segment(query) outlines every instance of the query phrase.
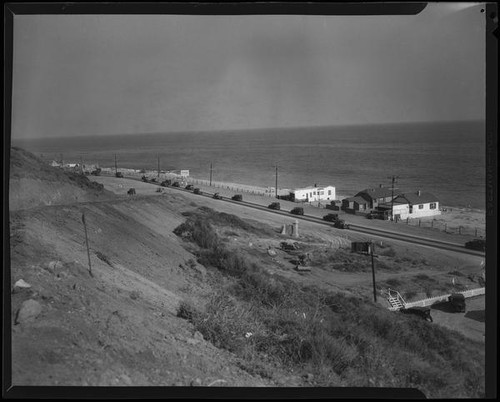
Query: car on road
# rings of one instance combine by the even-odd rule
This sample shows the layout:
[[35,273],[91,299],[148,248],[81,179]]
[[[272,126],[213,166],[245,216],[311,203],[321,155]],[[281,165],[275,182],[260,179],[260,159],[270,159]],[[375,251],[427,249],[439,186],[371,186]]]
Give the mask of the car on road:
[[349,225],[343,220],[339,219],[335,221],[334,220],[334,225],[332,225],[336,228],[343,229],[349,229]]
[[115,175],[115,177],[119,178],[123,178],[124,177],[122,173],[120,172],[116,172]]
[[278,202],[274,202],[272,203],[267,207],[274,210],[280,210],[281,206],[280,208],[280,203]]
[[235,201],[242,201],[243,199],[242,195],[241,194],[238,194],[234,195],[231,199]]
[[486,241],[483,239],[475,239],[465,243],[465,248],[481,251],[485,251],[486,249]]
[[219,193],[215,193],[213,196],[214,199],[222,199],[222,197]]
[[174,187],[180,187],[180,183],[179,182],[175,182],[171,185]]
[[193,190],[194,186],[192,184],[188,184],[185,188],[187,190]]
[[196,188],[193,190],[194,194],[202,194],[201,190],[200,188]]
[[304,215],[304,209],[301,207],[297,207],[293,208],[290,212],[291,214],[300,215]]
[[173,182],[169,179],[162,181],[160,185],[164,187],[166,187],[172,184],[170,183]]
[[337,214],[330,213],[324,216],[323,215],[323,220],[331,222],[338,220],[338,214]]

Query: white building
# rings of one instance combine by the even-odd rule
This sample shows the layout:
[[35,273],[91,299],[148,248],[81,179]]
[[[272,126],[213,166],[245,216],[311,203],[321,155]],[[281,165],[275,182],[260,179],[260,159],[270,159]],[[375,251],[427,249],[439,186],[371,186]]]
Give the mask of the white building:
[[311,202],[316,201],[329,200],[331,201],[336,199],[335,187],[331,186],[320,187],[316,186],[301,188],[292,190],[291,192],[294,196],[296,201],[302,201]]
[[393,214],[395,219],[407,219],[427,217],[433,216],[442,214],[439,208],[439,201],[433,194],[418,191],[414,193],[401,194],[393,200]]

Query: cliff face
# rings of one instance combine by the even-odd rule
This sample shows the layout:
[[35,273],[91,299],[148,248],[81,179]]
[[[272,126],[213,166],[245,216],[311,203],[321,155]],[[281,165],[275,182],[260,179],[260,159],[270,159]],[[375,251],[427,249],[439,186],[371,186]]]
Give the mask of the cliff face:
[[13,211],[47,205],[62,205],[77,202],[82,202],[102,200],[110,200],[115,198],[114,194],[104,189],[102,185],[90,181],[87,177],[77,174],[62,171],[61,169],[49,166],[34,155],[20,148],[12,147],[10,158],[9,197],[9,209]]

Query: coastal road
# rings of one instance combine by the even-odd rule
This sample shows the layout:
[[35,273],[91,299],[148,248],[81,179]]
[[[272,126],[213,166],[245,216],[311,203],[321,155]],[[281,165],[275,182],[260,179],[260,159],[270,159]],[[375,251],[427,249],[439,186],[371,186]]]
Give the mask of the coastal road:
[[[479,251],[465,248],[463,244],[448,242],[428,237],[418,236],[390,231],[357,224],[349,224],[349,229],[342,229],[348,232],[350,231],[365,234],[377,238],[394,240],[432,248],[456,252],[475,256],[484,257],[486,253]],[[290,211],[280,210],[272,210],[265,206],[251,202],[245,201],[235,201],[227,197],[222,197],[220,201],[243,206],[257,210],[265,211],[269,213],[286,216],[327,226],[333,227],[332,223],[323,220],[317,217],[306,215],[291,215]],[[168,186],[169,189],[174,189],[178,191],[185,192],[192,194],[192,191],[179,187]],[[204,191],[199,197],[213,198],[214,193]],[[127,177],[127,179],[143,181],[135,177]],[[160,186],[160,183],[152,183],[148,183]]]

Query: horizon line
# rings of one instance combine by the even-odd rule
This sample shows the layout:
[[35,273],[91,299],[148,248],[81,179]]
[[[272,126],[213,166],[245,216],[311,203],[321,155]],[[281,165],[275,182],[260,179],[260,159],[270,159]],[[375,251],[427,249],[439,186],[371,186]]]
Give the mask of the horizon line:
[[374,126],[407,125],[430,124],[472,123],[486,123],[486,119],[477,118],[479,119],[451,120],[423,121],[401,122],[369,123],[336,124],[328,125],[294,126],[293,127],[281,126],[254,128],[221,129],[217,130],[195,130],[173,131],[132,132],[126,133],[108,133],[80,134],[67,136],[63,135],[13,138],[11,134],[11,142],[15,141],[43,139],[77,138],[88,137],[108,137],[121,136],[144,135],[157,135],[162,134],[167,135],[171,134],[212,133],[239,132],[259,131],[268,130],[291,130],[310,129],[335,128]]

